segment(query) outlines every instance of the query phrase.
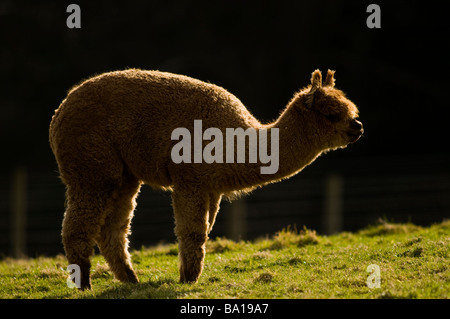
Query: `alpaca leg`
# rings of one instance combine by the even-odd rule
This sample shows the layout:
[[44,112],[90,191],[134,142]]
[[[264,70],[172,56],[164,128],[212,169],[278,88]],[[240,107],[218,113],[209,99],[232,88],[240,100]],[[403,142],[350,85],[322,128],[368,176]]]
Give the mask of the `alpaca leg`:
[[70,264],[75,264],[79,266],[81,274],[80,282],[82,290],[91,288],[90,273],[90,257],[94,252],[93,248],[95,244],[94,239],[100,231],[101,219],[103,210],[100,205],[102,200],[91,193],[87,194],[71,194],[68,190],[67,208],[64,217],[62,229],[62,239],[67,259]]
[[208,234],[210,233],[212,229],[215,222],[216,217],[220,207],[220,204],[222,195],[218,194],[220,195],[210,195],[209,200],[209,223]]
[[133,212],[136,205],[135,199],[139,191],[140,183],[136,180],[131,181],[127,181],[121,189],[115,191],[108,202],[105,220],[99,235],[96,239],[98,245],[101,253],[110,267],[116,278],[122,282],[128,282],[137,283],[138,279],[132,267],[130,255],[128,251],[128,241],[127,236],[129,233],[131,220],[133,216]]
[[182,189],[176,189],[172,194],[173,205],[175,217],[175,232],[177,236],[179,244],[180,274],[180,282],[196,282],[198,279],[203,269],[205,253],[205,245],[207,240],[209,199],[206,195],[192,190]]

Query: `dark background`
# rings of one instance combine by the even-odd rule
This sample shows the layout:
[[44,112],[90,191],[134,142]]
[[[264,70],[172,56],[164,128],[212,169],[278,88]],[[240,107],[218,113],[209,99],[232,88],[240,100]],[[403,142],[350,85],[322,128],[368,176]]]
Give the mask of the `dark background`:
[[[343,230],[356,230],[383,217],[397,221],[429,224],[449,217],[450,202],[448,133],[449,103],[447,97],[450,83],[448,11],[443,2],[375,1],[381,7],[381,29],[369,29],[366,25],[368,1],[277,1],[267,2],[217,1],[124,1],[120,3],[108,1],[76,1],[81,8],[81,29],[66,28],[68,1],[17,1],[1,0],[0,5],[0,201],[0,255],[10,254],[11,177],[16,167],[25,167],[28,173],[27,222],[27,249],[29,254],[50,254],[62,251],[59,232],[64,209],[64,189],[58,179],[56,163],[48,143],[48,127],[54,111],[65,97],[68,89],[83,79],[103,72],[131,67],[180,73],[220,85],[238,97],[258,119],[264,122],[274,120],[296,91],[309,83],[311,72],[318,68],[324,72],[328,69],[336,70],[336,83],[360,109],[360,117],[365,129],[364,138],[346,149],[327,154],[290,181],[259,190],[248,197],[247,228],[245,238],[264,236],[291,224],[304,225],[321,231],[321,217],[324,198],[323,184],[329,174],[336,173],[345,178]],[[173,241],[170,195],[145,188],[141,192],[133,226],[132,247],[154,244],[160,240]],[[227,217],[221,215],[211,237],[227,234],[226,227],[218,224]]]

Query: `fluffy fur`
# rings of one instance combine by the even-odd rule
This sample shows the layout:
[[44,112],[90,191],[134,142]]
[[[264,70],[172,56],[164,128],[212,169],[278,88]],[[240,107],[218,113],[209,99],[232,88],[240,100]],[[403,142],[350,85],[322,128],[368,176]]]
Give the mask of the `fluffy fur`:
[[[257,187],[289,177],[297,173],[325,151],[342,147],[357,140],[362,133],[362,124],[356,120],[358,113],[356,106],[334,87],[334,70],[328,72],[323,86],[321,71],[313,71],[310,85],[296,93],[276,121],[268,124],[260,124],[236,97],[220,87],[185,76],[155,71],[131,69],[102,74],[91,78],[72,88],[53,116],[49,131],[50,144],[57,161],[61,178],[66,186],[66,208],[62,230],[63,242],[68,262],[81,267],[81,289],[90,288],[90,258],[96,243],[118,281],[139,282],[130,262],[127,237],[141,183],[171,191],[175,221],[175,232],[179,240],[180,282],[196,282],[203,269],[206,241],[214,223],[222,197],[249,191]],[[184,127],[193,132],[194,119],[202,119],[203,128],[215,127],[224,132],[226,128],[279,128],[279,170],[274,174],[260,174],[262,163],[208,163],[176,164],[171,160],[171,148],[178,142],[170,140],[174,128]]]

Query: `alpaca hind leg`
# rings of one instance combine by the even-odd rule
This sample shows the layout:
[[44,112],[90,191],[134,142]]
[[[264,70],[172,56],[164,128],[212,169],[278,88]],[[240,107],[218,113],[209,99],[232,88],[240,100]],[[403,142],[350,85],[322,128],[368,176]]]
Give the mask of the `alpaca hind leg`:
[[111,198],[108,202],[105,220],[99,235],[96,239],[98,245],[101,253],[107,262],[116,279],[122,282],[126,282],[137,283],[139,280],[132,266],[131,257],[128,251],[128,241],[127,237],[130,232],[130,225],[136,203],[135,201],[141,184],[136,180],[128,180],[123,182],[123,186],[112,194]]
[[69,190],[67,193],[67,208],[64,217],[62,228],[62,239],[67,259],[70,264],[77,264],[80,268],[80,287],[82,290],[87,289],[91,289],[90,273],[90,257],[94,252],[95,238],[100,231],[100,228],[103,210],[101,206],[102,201],[99,197],[95,196],[91,193],[87,194],[71,194]]
[[172,194],[172,198],[175,217],[175,232],[177,236],[179,244],[180,280],[180,282],[196,282],[198,279],[203,269],[205,253],[205,245],[208,237],[207,235],[209,222],[208,221],[209,198],[206,195],[191,189],[175,189]]

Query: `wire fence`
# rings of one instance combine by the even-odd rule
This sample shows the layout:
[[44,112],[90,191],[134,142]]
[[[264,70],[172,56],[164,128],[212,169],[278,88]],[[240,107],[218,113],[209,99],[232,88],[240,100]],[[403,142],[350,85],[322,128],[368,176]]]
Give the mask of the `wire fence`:
[[[213,230],[209,237],[223,236],[238,240],[270,236],[289,225],[314,229],[323,234],[329,234],[341,231],[354,231],[376,222],[380,218],[401,222],[412,222],[419,225],[427,225],[450,218],[450,155],[425,155],[386,157],[367,157],[347,159],[327,157],[322,158],[293,178],[255,190],[252,194],[231,203],[223,201]],[[23,256],[54,255],[63,252],[60,233],[64,209],[64,188],[55,171],[45,172],[22,168],[8,174],[0,175],[0,256]],[[173,217],[170,194],[153,190],[144,185],[137,200],[138,204],[132,224],[132,233],[130,237],[131,248],[137,249],[163,242],[175,242]]]

